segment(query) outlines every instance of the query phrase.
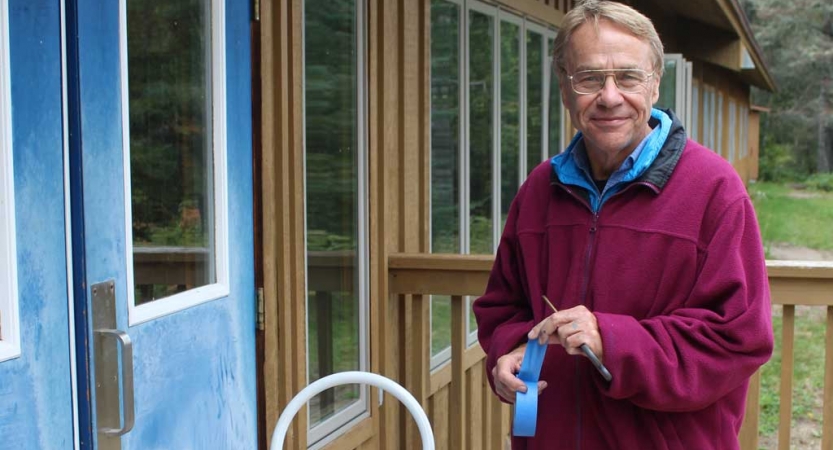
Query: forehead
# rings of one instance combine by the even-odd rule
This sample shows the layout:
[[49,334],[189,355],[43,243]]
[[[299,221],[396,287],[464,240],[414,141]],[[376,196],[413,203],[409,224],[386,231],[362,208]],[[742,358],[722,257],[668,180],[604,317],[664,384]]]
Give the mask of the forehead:
[[650,49],[648,42],[635,36],[622,27],[605,20],[600,20],[596,28],[593,23],[584,23],[575,30],[569,40],[566,51],[566,63],[569,71],[588,69],[637,68],[650,70],[651,66]]

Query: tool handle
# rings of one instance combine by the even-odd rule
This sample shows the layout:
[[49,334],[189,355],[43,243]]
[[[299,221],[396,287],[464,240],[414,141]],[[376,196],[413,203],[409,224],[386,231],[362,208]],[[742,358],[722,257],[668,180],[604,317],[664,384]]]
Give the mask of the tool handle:
[[608,370],[601,362],[596,355],[590,348],[587,344],[582,344],[580,348],[589,359],[606,381],[610,382],[612,380],[612,376]]

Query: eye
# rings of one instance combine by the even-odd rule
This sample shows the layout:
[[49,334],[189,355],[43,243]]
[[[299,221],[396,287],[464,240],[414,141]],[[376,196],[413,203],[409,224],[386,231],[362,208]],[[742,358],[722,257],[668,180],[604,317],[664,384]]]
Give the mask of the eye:
[[632,71],[626,71],[624,72],[620,72],[619,77],[619,81],[632,82],[640,82],[644,78],[640,72]]
[[587,84],[604,83],[604,74],[593,72],[578,72],[574,77],[577,82],[583,84]]

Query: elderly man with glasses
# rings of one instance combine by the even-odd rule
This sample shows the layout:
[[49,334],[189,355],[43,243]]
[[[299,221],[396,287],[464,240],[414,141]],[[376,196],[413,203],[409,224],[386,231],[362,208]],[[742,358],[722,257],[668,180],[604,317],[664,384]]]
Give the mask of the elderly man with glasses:
[[[554,45],[554,69],[560,80],[562,98],[577,133],[566,150],[534,169],[512,203],[485,294],[474,302],[480,344],[487,353],[487,375],[496,394],[510,404],[530,390],[538,392],[536,413],[515,419],[532,421],[533,436],[513,437],[513,449],[737,449],[749,377],[770,358],[773,347],[770,301],[763,249],[755,213],[742,181],[728,162],[689,138],[673,112],[655,109],[663,67],[663,46],[650,20],[628,6],[615,2],[590,0],[580,3],[566,15]],[[538,354],[532,380],[519,378],[529,347],[545,349],[545,357]]]

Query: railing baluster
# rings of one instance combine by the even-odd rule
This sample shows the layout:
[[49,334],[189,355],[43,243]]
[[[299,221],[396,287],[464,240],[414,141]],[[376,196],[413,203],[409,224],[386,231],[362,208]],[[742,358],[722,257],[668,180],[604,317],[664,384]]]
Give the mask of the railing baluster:
[[[427,406],[428,379],[430,375],[430,307],[429,303],[430,296],[419,294],[413,294],[411,301],[411,324],[409,336],[405,335],[406,348],[411,348],[412,352],[406,359],[405,363],[408,377],[412,379],[408,389],[425,410]],[[416,424],[413,420],[407,419],[405,428],[407,448],[412,449],[422,448],[422,440],[417,429]]]
[[778,446],[779,450],[789,450],[790,446],[790,439],[792,408],[792,387],[794,359],[794,339],[795,317],[795,305],[783,305],[782,334],[780,395],[779,421],[780,420],[778,436]]
[[739,441],[742,450],[758,450],[758,439],[759,427],[760,405],[761,369],[759,369],[751,377],[749,383],[746,406],[746,413],[739,435]]
[[823,398],[822,450],[833,450],[833,417],[833,306],[828,306],[827,311],[825,347],[824,391]]
[[465,305],[463,296],[456,295],[451,297],[451,363],[452,371],[450,393],[450,422],[451,449],[466,449],[466,429],[467,417],[465,391],[465,370],[463,354],[466,347],[466,328]]

